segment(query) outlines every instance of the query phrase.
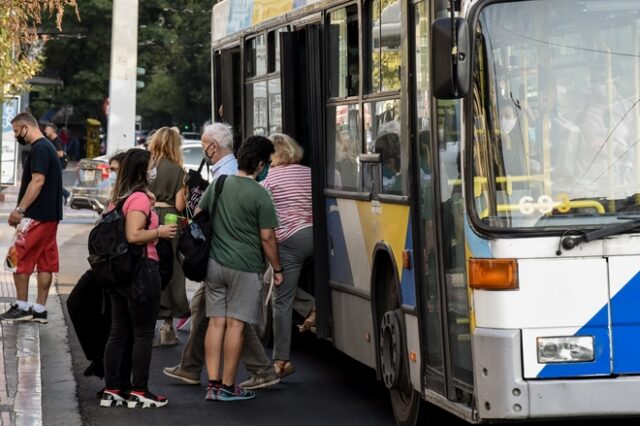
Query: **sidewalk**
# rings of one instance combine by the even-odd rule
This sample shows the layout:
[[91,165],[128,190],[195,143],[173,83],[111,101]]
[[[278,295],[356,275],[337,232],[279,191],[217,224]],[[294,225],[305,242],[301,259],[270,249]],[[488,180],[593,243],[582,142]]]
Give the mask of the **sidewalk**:
[[[12,425],[21,426],[43,426],[42,381],[42,375],[40,354],[41,332],[40,327],[56,327],[60,324],[50,324],[41,326],[35,323],[27,322],[20,323],[0,322],[0,426]],[[5,196],[4,202],[0,202],[0,260],[3,264],[0,268],[0,312],[6,311],[15,300],[15,289],[12,272],[5,270],[4,265],[4,258],[12,241],[13,231],[6,223],[6,219],[17,203],[18,187],[6,187],[3,192]],[[65,207],[64,217],[68,219],[92,219],[98,217],[95,213],[83,210],[70,211]],[[29,301],[35,300],[37,285],[35,275],[32,275],[29,287]],[[56,274],[50,292],[48,306],[57,299],[57,276]]]

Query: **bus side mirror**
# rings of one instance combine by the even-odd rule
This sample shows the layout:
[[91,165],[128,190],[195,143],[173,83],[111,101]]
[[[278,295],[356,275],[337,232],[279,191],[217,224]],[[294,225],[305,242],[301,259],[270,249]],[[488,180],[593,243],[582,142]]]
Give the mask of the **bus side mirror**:
[[432,94],[438,99],[456,99],[464,97],[469,91],[471,83],[471,65],[469,31],[467,21],[459,17],[454,19],[454,29],[456,33],[457,51],[455,61],[452,53],[454,48],[454,38],[452,32],[452,18],[437,18],[432,24],[431,29],[432,54],[431,58],[432,80]]

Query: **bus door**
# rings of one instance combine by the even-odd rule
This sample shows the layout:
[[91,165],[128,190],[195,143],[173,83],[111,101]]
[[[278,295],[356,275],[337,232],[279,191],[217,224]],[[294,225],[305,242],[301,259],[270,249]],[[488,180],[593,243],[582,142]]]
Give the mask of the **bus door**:
[[220,121],[228,123],[234,130],[234,149],[243,136],[242,129],[242,83],[241,60],[240,48],[236,46],[228,49],[224,49],[214,54],[213,69],[214,88],[213,99],[213,116],[216,121]]
[[471,355],[468,293],[466,282],[466,242],[464,228],[464,204],[462,190],[460,111],[460,101],[433,101],[430,90],[430,2],[424,1],[415,4],[413,25],[415,60],[414,132],[417,149],[414,185],[416,189],[414,216],[415,230],[415,256],[418,267],[417,287],[421,324],[422,377],[424,387],[453,401],[467,401],[473,390],[472,360]]
[[324,187],[325,177],[324,168],[320,165],[325,164],[323,113],[322,61],[321,30],[319,22],[312,22],[288,31],[280,31],[279,40],[283,113],[282,120],[283,132],[293,137],[304,148],[305,154],[303,164],[310,166],[312,171],[314,230],[314,266],[306,271],[310,279],[300,281],[309,283],[313,288],[306,289],[316,296],[317,319],[316,317],[317,337],[322,338],[332,337],[330,325],[331,316],[330,291],[328,285],[317,285],[321,283],[328,283],[328,258],[320,254],[327,253],[326,230],[326,218],[324,212]]

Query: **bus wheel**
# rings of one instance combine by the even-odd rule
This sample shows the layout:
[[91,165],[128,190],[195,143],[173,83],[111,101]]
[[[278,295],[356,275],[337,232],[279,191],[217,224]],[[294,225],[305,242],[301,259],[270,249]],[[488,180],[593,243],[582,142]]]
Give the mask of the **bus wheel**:
[[379,352],[382,377],[384,384],[389,390],[392,407],[397,424],[401,426],[414,426],[418,421],[422,402],[420,394],[412,387],[408,375],[407,356],[403,341],[401,311],[397,310],[387,311],[383,316],[380,329],[380,347]]

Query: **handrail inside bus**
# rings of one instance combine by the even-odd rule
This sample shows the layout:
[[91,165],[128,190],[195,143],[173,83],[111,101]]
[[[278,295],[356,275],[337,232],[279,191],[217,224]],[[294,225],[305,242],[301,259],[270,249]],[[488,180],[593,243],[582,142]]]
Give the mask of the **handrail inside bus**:
[[[605,210],[600,202],[593,200],[575,200],[571,201],[554,202],[554,208],[564,207],[563,208],[569,207],[569,210],[575,208],[594,208],[598,214],[605,214]],[[518,204],[497,204],[497,212],[499,213],[519,211],[522,207]],[[480,220],[489,216],[489,209],[485,208],[479,215]],[[533,203],[530,205],[535,209],[540,209],[546,207],[541,204]]]
[[[496,183],[507,183],[506,194],[511,195],[513,191],[513,183],[528,182],[544,182],[544,175],[530,175],[514,176],[509,175],[505,176],[500,176],[496,177]],[[474,197],[478,198],[482,194],[482,190],[481,186],[488,183],[488,179],[485,177],[474,177]],[[462,179],[449,179],[447,183],[451,186],[462,185]]]

